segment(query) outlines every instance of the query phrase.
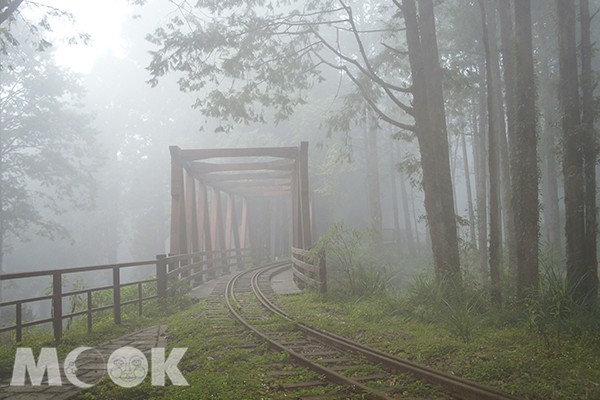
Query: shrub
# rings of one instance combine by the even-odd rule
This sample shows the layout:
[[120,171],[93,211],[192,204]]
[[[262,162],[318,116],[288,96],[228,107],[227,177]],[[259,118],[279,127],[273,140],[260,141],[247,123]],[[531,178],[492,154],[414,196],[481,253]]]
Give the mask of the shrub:
[[336,223],[331,226],[327,234],[322,237],[312,251],[315,255],[325,252],[327,258],[328,276],[337,285],[337,289],[346,295],[353,297],[364,298],[383,293],[389,289],[392,276],[386,267],[377,263],[371,243],[368,239],[368,232],[358,230],[345,227],[342,223]]

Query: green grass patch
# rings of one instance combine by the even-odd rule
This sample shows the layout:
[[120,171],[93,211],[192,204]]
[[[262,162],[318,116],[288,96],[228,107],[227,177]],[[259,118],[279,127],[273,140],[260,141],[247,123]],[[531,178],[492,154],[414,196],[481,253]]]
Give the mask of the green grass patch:
[[[171,316],[162,322],[168,324],[168,347],[188,347],[179,367],[190,386],[172,386],[167,377],[167,385],[163,387],[155,387],[151,386],[149,377],[137,387],[128,389],[120,388],[106,377],[94,387],[78,396],[78,400],[103,399],[109,400],[162,399],[236,399],[247,400],[297,398],[302,395],[324,394],[332,390],[331,386],[301,389],[290,393],[282,390],[282,384],[316,380],[320,377],[311,371],[293,366],[285,353],[270,351],[266,345],[246,331],[234,319],[216,320],[207,319],[206,300],[202,300],[187,310]],[[273,330],[286,330],[289,324],[278,318],[270,320]],[[294,374],[278,377],[269,376],[269,371],[293,370]],[[220,310],[226,316],[224,304]]]
[[313,292],[298,295],[277,297],[277,302],[291,315],[307,324],[327,330],[410,360],[459,376],[498,388],[506,392],[532,399],[600,399],[600,340],[597,335],[581,333],[576,334],[564,333],[560,347],[548,346],[542,335],[522,324],[500,324],[490,316],[470,314],[470,318],[475,318],[469,340],[463,340],[445,320],[428,322],[407,314],[399,301],[389,299],[389,295],[374,296],[357,300],[344,297],[343,299],[323,298]]
[[94,313],[93,318],[92,332],[88,332],[86,316],[81,316],[73,318],[63,332],[63,337],[58,342],[54,340],[51,327],[44,329],[37,327],[24,328],[22,342],[18,343],[14,342],[14,334],[5,334],[0,337],[0,379],[6,380],[11,378],[16,347],[30,347],[37,356],[42,347],[55,347],[60,359],[64,358],[70,351],[79,346],[95,346],[110,339],[147,327],[164,323],[166,317],[180,310],[190,306],[195,300],[187,297],[171,298],[164,304],[159,304],[155,299],[144,303],[143,315],[139,317],[137,304],[122,306],[122,322],[119,326],[114,324],[112,310],[108,310]]

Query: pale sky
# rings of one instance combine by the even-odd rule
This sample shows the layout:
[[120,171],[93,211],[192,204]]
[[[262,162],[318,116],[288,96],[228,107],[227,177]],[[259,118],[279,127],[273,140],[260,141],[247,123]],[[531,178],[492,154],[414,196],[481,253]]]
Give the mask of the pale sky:
[[[56,59],[59,64],[66,66],[79,73],[88,73],[98,58],[108,53],[118,57],[124,57],[126,44],[121,34],[124,23],[133,16],[134,7],[125,0],[44,0],[39,2],[72,12],[76,20],[76,29],[91,35],[92,39],[89,45],[66,45],[57,40],[53,41],[56,52]],[[72,28],[58,26],[52,26],[58,37],[70,33]]]

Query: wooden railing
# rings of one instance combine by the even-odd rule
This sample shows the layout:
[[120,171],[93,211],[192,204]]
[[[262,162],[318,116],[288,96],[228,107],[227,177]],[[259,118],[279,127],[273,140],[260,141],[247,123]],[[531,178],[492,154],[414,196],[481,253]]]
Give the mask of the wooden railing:
[[292,247],[292,267],[294,280],[301,289],[305,287],[310,287],[317,290],[323,294],[327,292],[327,279],[325,255],[320,253],[317,264],[311,264],[309,251]]
[[[139,316],[143,314],[143,303],[153,299],[161,299],[173,294],[177,291],[188,291],[204,282],[229,273],[234,266],[239,270],[250,264],[260,262],[253,259],[250,249],[232,249],[177,255],[158,255],[155,260],[147,260],[124,263],[89,266],[18,273],[0,274],[0,281],[15,282],[26,278],[47,277],[51,282],[51,294],[3,302],[0,302],[0,309],[15,307],[15,325],[0,328],[0,333],[14,331],[16,343],[22,341],[24,328],[51,323],[55,340],[63,336],[63,320],[86,315],[88,332],[92,330],[94,313],[112,309],[115,324],[121,324],[122,306],[137,304]],[[64,292],[63,287],[64,276],[68,274],[101,271],[112,271],[112,284]],[[51,304],[51,317],[24,322],[23,318],[24,304],[49,300]],[[122,283],[122,270],[134,267],[143,267],[149,270],[147,275],[154,274],[151,278]],[[83,296],[87,299],[86,309],[69,313],[63,312],[63,300],[66,296]],[[93,293],[112,289],[112,304],[93,307]],[[121,289],[130,286],[137,286],[137,297],[131,300],[121,301]],[[155,285],[155,294],[144,296],[143,291],[144,285]]]
[[[159,288],[158,292],[165,295],[172,294],[178,289],[189,290],[201,284],[209,281],[223,275],[229,274],[234,266],[239,270],[250,264],[258,265],[261,260],[256,260],[250,248],[237,250],[235,249],[211,252],[203,252],[180,255],[158,256],[159,260],[166,265],[166,268],[161,268],[161,275],[159,278]],[[162,274],[165,271],[164,279]]]

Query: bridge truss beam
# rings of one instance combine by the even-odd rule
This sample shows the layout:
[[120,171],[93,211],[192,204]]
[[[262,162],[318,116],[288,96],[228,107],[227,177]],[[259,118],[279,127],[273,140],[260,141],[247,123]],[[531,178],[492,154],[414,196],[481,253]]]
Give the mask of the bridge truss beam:
[[[309,203],[308,168],[308,142],[301,142],[299,147],[280,147],[221,149],[182,149],[177,146],[171,146],[171,223],[170,254],[177,254],[207,251],[220,251],[241,260],[241,249],[249,247],[264,249],[272,244],[284,248],[283,230],[288,230],[291,219],[291,242],[286,245],[308,250],[312,245],[311,208]],[[286,209],[291,209],[291,218],[285,219]]]

